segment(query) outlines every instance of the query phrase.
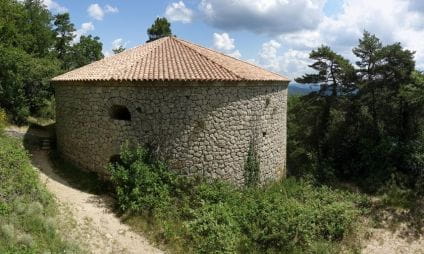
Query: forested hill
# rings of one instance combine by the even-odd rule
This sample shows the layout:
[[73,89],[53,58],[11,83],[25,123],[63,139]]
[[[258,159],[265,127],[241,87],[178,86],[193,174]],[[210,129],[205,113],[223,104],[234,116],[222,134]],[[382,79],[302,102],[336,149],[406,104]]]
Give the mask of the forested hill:
[[290,84],[288,88],[288,92],[289,96],[292,95],[305,95],[310,93],[314,91],[318,91],[319,90],[319,86],[313,85],[306,85]]

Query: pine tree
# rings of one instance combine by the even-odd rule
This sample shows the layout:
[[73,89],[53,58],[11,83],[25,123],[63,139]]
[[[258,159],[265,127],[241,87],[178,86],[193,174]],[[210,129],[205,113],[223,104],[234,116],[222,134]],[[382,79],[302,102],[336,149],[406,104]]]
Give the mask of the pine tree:
[[152,25],[147,31],[148,37],[149,35],[149,40],[146,42],[150,42],[158,39],[164,37],[168,36],[172,36],[171,25],[165,17],[161,18],[158,17]]

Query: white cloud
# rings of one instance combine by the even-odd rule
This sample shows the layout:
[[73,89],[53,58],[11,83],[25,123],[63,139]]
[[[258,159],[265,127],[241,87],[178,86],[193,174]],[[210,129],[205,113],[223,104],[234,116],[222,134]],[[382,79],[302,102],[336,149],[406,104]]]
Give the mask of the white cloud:
[[300,76],[306,72],[309,64],[310,64],[309,55],[308,51],[302,50],[296,50],[290,49],[280,54],[278,52],[282,45],[278,42],[274,40],[271,40],[262,44],[262,48],[258,55],[257,59],[252,62],[259,65],[266,69],[272,71],[277,72],[286,76],[293,80],[295,78]]
[[51,11],[59,13],[63,13],[68,11],[68,9],[67,8],[52,0],[42,0],[43,4]]
[[281,46],[281,44],[274,40],[269,40],[271,41],[262,44],[262,48],[260,52],[259,51],[259,56],[258,63],[262,66],[270,70],[275,71],[279,71],[280,69],[280,61],[278,55],[277,57],[277,52],[278,50]]
[[97,20],[103,20],[104,17],[106,13],[115,13],[119,12],[119,11],[117,7],[113,7],[109,5],[106,5],[103,9],[99,4],[95,3],[97,4],[92,4],[88,7],[87,11],[90,17]]
[[419,9],[411,10],[411,4],[415,4],[420,3],[420,6],[424,6],[421,2],[416,0],[410,2],[403,0],[376,0],[372,1],[364,0],[345,0],[342,11],[339,15],[329,18],[325,18],[319,26],[317,31],[321,36],[321,40],[336,51],[353,60],[351,49],[358,44],[358,39],[361,37],[364,30],[374,33],[385,44],[397,42],[401,42],[403,46],[409,49],[417,51],[416,58],[419,67],[424,63],[424,45],[422,42],[424,38],[423,14],[415,11]]
[[240,58],[242,56],[241,55],[240,51],[235,49],[236,48],[234,42],[235,40],[228,35],[230,34],[223,32],[225,33],[218,34],[220,33],[214,33],[213,36],[213,44],[215,48],[228,55],[236,58]]
[[235,58],[241,58],[241,54],[239,50],[234,50],[234,51],[227,54],[228,55]]
[[118,8],[117,7],[113,7],[109,5],[106,5],[104,9],[105,13],[115,13],[119,12]]
[[424,1],[420,0],[409,0],[409,9],[412,11],[424,12]]
[[285,33],[277,33],[272,36],[274,39],[263,44],[255,63],[268,69],[288,76],[292,79],[312,70],[307,66],[312,63],[308,58],[309,52],[323,44],[329,46],[336,52],[349,59],[353,64],[357,60],[352,52],[352,48],[358,45],[358,39],[362,37],[362,32],[366,30],[376,35],[385,44],[400,42],[406,48],[416,51],[415,57],[418,69],[424,70],[424,25],[424,1],[418,0],[407,1],[403,0],[345,0],[339,14],[323,17],[314,29],[306,29]]
[[112,43],[112,49],[116,49],[120,47],[124,47],[125,48],[128,43],[129,42],[125,42],[122,38],[117,38],[119,39],[115,39]]
[[272,35],[308,29],[314,29],[319,24],[323,17],[323,7],[326,0],[233,0],[202,0],[199,6],[199,8],[203,15],[206,22],[214,26],[222,29],[231,30],[243,29],[257,33],[264,33]]
[[185,6],[185,5],[183,1],[178,1],[180,2],[175,2],[170,4],[166,7],[165,14],[166,18],[168,18],[171,22],[178,21],[184,23],[189,23],[192,21],[193,17],[193,11]]
[[95,28],[92,22],[85,22],[87,23],[83,23],[80,28],[76,30],[74,34],[75,34],[75,39],[74,37],[73,43],[78,43],[82,35],[86,35],[89,32],[94,30]]
[[219,50],[229,51],[234,49],[235,47],[234,43],[234,39],[230,37],[228,33],[224,33],[220,34],[219,33],[215,33],[213,34],[214,38],[214,47],[218,49]]
[[104,12],[102,8],[97,4],[92,4],[88,7],[87,11],[90,17],[97,20],[102,20],[104,16]]

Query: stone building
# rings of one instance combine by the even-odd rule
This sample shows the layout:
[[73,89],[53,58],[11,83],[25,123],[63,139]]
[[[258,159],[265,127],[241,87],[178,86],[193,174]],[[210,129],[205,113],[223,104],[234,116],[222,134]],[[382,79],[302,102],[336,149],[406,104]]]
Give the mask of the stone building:
[[121,144],[126,141],[135,144],[154,144],[162,158],[168,162],[173,169],[189,174],[199,174],[207,177],[225,179],[237,184],[243,184],[245,180],[245,167],[249,147],[254,147],[260,162],[260,177],[261,183],[285,176],[286,152],[286,112],[288,79],[250,64],[214,51],[174,37],[166,37],[161,39],[136,47],[56,77],[52,80],[55,88],[57,108],[57,147],[63,157],[82,168],[104,174],[106,165],[119,154]]

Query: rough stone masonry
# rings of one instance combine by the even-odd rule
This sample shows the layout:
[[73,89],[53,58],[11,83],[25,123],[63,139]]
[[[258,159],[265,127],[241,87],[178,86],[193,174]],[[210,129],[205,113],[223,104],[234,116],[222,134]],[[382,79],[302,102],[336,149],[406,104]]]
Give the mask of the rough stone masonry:
[[[97,172],[102,175],[108,175],[105,169],[112,157],[118,155],[123,142],[128,141],[132,144],[155,144],[162,158],[166,160],[172,168],[186,174],[198,174],[210,178],[220,178],[242,186],[245,180],[245,167],[249,145],[253,142],[260,161],[260,179],[262,183],[285,176],[286,142],[287,82],[269,82],[262,84],[224,82],[198,83],[187,84],[180,86],[174,84],[150,85],[136,85],[130,82],[118,86],[110,82],[92,84],[88,82],[62,82],[55,85],[57,108],[57,145],[61,155],[81,168]],[[126,119],[117,119],[111,111],[116,107],[127,110]]]

